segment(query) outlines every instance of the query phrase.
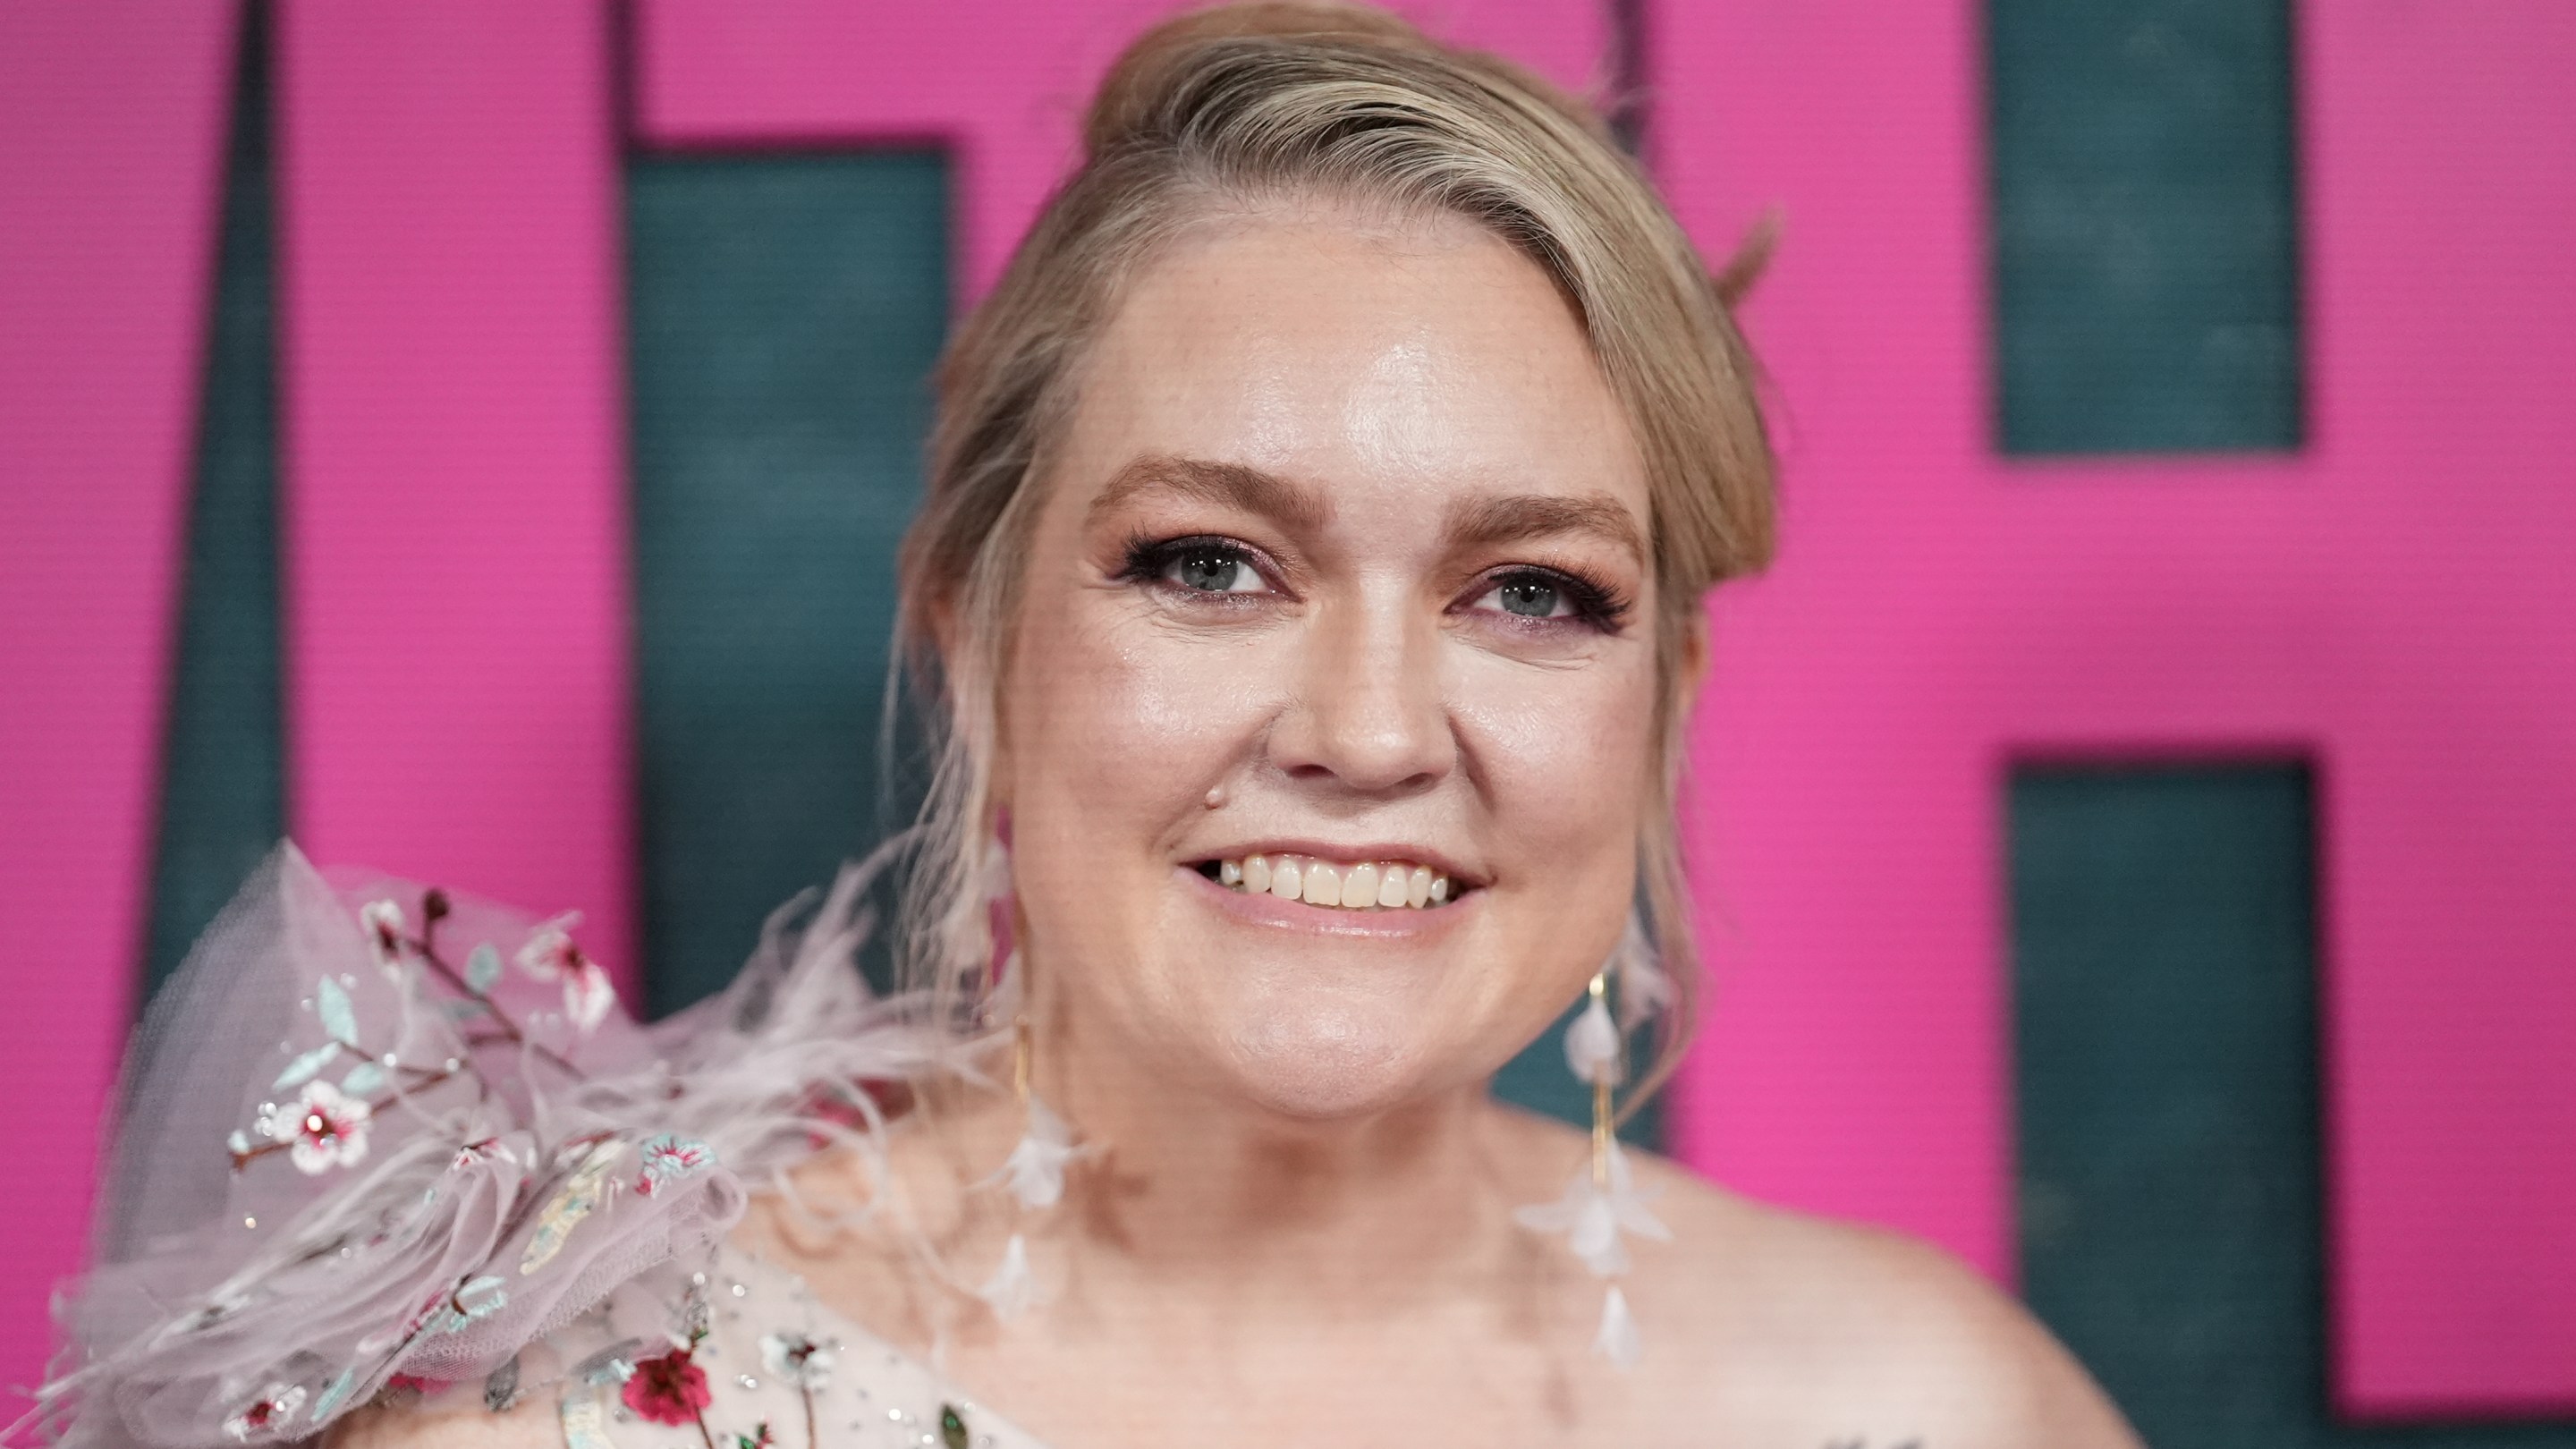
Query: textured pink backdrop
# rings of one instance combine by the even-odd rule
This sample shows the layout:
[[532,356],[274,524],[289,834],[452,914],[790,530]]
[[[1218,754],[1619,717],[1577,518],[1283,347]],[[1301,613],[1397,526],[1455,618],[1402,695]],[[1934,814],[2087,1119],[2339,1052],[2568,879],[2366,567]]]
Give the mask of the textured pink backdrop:
[[232,33],[226,6],[30,0],[0,6],[0,417],[0,982],[0,1099],[19,1128],[0,1264],[0,1388],[33,1380],[49,1348],[43,1305],[55,1281],[76,1264],[85,1231],[97,1120],[133,1008],[159,779],[160,732],[214,243]]
[[[2302,12],[2311,447],[2297,459],[2008,465],[1990,456],[1975,5],[1714,0],[1654,12],[1663,174],[1712,251],[1769,203],[1787,208],[1788,244],[1750,319],[1778,377],[1790,496],[1787,563],[1720,609],[1720,682],[1699,727],[1701,902],[1724,977],[1715,1028],[1673,1106],[1686,1155],[1757,1192],[1917,1227],[2003,1272],[2011,1243],[1998,786],[2020,753],[2303,752],[2322,767],[2339,1390],[2364,1410],[2576,1405],[2575,1071],[2560,1046],[2570,1022],[2571,653],[2576,653],[2576,424],[2557,394],[2576,371],[2576,290],[2562,243],[2576,221],[2576,14],[2549,0],[2355,1]],[[632,888],[611,29],[606,3],[374,8],[286,0],[279,42],[292,818],[314,850],[593,915],[595,949],[630,969]],[[13,998],[0,1069],[25,1122],[0,1331],[0,1383],[33,1376],[41,1289],[75,1262],[99,1105],[137,957],[171,601],[209,269],[231,9],[39,2],[0,12],[0,622],[0,889]],[[635,124],[657,146],[934,141],[958,158],[962,273],[980,289],[1065,159],[1081,91],[1151,3],[886,5],[641,0]],[[1428,17],[1579,84],[1598,75],[1602,12],[1575,0],[1492,0]]]
[[1782,567],[1717,606],[1717,679],[1698,720],[1694,844],[1719,986],[1713,1026],[1672,1103],[1679,1149],[1695,1163],[1762,1195],[1921,1230],[2001,1275],[2012,1266],[2010,1075],[2000,813],[2006,768],[2022,755],[2305,754],[2319,766],[2335,1382],[2341,1404],[2368,1413],[2576,1406],[2576,837],[2576,420],[2562,394],[2576,373],[2576,11],[2552,0],[2417,5],[2368,0],[2299,9],[2310,445],[2299,457],[2010,463],[1993,455],[1978,5],[1895,0],[1828,6],[1726,0],[1657,11],[1658,166],[1705,249],[1723,250],[1763,208],[1783,208],[1786,241],[1749,321],[1777,381],[1787,500]]
[[583,943],[631,988],[635,973],[633,801],[618,136],[608,0],[442,0],[436,5],[353,6],[334,0],[286,0],[277,10],[285,658],[291,830],[313,859],[373,864],[546,911],[584,909]]

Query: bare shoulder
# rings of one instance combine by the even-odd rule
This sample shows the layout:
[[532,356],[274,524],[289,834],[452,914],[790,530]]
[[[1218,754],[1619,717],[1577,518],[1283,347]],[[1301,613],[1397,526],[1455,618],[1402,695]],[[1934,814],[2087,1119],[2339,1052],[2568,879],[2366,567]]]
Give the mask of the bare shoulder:
[[[1663,1320],[1690,1347],[1691,1380],[1728,1398],[1728,1415],[1762,1422],[1786,1444],[1897,1446],[2050,1446],[2054,1449],[2136,1449],[2137,1439],[2089,1375],[2017,1301],[1948,1252],[1902,1234],[1762,1205],[1662,1159],[1637,1154],[1637,1173],[1674,1240],[1640,1250],[1634,1299],[1640,1320]],[[1711,1380],[1703,1368],[1711,1362],[1745,1366]]]
[[500,1414],[488,1410],[473,1393],[441,1394],[403,1407],[373,1406],[361,1409],[334,1425],[325,1438],[326,1449],[561,1449],[564,1440],[554,1398],[538,1394]]

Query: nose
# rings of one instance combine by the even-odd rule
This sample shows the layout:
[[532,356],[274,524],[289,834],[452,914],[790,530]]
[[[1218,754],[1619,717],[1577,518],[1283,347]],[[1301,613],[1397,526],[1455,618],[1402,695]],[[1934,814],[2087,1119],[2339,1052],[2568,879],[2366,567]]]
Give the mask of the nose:
[[1304,641],[1290,700],[1269,733],[1269,761],[1292,778],[1369,795],[1407,795],[1441,781],[1457,765],[1457,745],[1443,701],[1439,664],[1440,637],[1436,622],[1414,618],[1403,597],[1355,600],[1322,610]]

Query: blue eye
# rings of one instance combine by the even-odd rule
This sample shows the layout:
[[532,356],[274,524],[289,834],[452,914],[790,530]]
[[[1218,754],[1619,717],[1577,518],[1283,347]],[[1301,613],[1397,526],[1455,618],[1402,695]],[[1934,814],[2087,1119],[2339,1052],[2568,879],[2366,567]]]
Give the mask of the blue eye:
[[1225,550],[1199,547],[1179,554],[1166,565],[1162,575],[1169,581],[1197,592],[1222,593],[1246,591],[1247,586],[1258,588],[1258,574],[1239,556]]
[[1555,569],[1519,567],[1488,575],[1480,592],[1473,597],[1470,607],[1482,612],[1503,614],[1535,624],[1561,625],[1580,624],[1611,634],[1621,633],[1630,605],[1617,592],[1572,573]]
[[1559,590],[1549,583],[1534,579],[1521,579],[1502,584],[1493,592],[1504,611],[1527,617],[1543,618],[1556,616],[1563,604]]
[[1141,539],[1130,542],[1122,578],[1186,594],[1228,596],[1260,595],[1275,592],[1247,547],[1222,537],[1187,537],[1160,541]]

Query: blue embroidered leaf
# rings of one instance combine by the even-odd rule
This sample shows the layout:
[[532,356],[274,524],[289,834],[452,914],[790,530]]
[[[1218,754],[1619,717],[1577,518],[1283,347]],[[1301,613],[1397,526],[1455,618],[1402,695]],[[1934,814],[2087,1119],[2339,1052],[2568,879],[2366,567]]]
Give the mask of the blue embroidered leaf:
[[309,1423],[318,1424],[327,1419],[339,1405],[356,1379],[359,1370],[353,1366],[343,1370],[324,1385],[311,1410]]
[[382,1090],[387,1081],[386,1073],[378,1063],[370,1060],[360,1062],[349,1071],[342,1081],[342,1091],[353,1096],[368,1096]]
[[341,1047],[336,1040],[301,1054],[288,1064],[274,1082],[273,1089],[282,1091],[299,1085],[313,1078],[339,1054]]
[[327,1034],[339,1042],[354,1047],[356,1043],[357,1031],[353,1007],[348,994],[336,979],[325,976],[318,983],[315,1001],[317,1017]]
[[474,947],[467,960],[465,978],[470,988],[478,994],[487,994],[502,975],[503,965],[498,950],[486,941]]

